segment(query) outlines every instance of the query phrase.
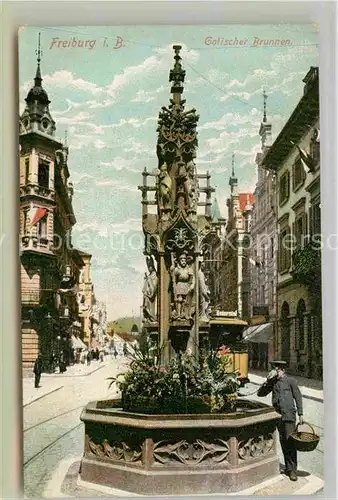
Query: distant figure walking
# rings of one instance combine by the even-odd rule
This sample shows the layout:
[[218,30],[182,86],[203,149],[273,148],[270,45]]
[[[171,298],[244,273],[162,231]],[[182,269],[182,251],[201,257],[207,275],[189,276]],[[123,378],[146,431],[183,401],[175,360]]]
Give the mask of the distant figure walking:
[[87,366],[90,366],[92,357],[91,352],[92,351],[88,351],[87,356]]
[[128,354],[128,349],[126,341],[123,346],[123,352],[124,356],[127,356]]
[[36,359],[33,370],[35,377],[35,388],[39,388],[39,386],[42,370],[42,358],[40,353]]
[[114,349],[114,354],[115,360],[117,358],[118,354],[117,349],[116,351],[116,346]]

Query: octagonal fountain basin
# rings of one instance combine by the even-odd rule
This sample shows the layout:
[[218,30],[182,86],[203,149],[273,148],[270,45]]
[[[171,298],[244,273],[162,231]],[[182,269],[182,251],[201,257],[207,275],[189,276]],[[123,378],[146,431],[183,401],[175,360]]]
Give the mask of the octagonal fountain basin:
[[279,461],[276,449],[276,428],[280,415],[271,407],[260,402],[238,399],[236,412],[225,414],[188,414],[152,415],[122,411],[119,400],[110,400],[91,402],[82,410],[81,419],[85,425],[85,446],[80,468],[80,480],[95,485],[108,487],[142,495],[187,495],[237,492],[256,485],[279,474]]

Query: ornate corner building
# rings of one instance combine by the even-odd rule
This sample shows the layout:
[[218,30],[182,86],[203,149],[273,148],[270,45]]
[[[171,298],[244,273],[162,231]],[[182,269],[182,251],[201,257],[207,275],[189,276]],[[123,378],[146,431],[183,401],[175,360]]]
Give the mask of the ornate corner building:
[[304,79],[304,88],[303,95],[281,132],[262,159],[261,166],[271,172],[275,176],[276,182],[275,199],[278,236],[278,253],[277,296],[275,311],[277,322],[275,333],[275,355],[287,361],[291,372],[315,378],[322,378],[322,334],[321,291],[321,232],[320,199],[320,152],[319,107],[319,72],[317,67],[311,67]]
[[21,305],[22,361],[24,369],[31,369],[39,351],[43,357],[44,369],[48,368],[50,356],[62,352],[66,364],[71,355],[70,340],[70,332],[79,334],[77,291],[81,269],[85,265],[81,253],[73,247],[71,237],[72,228],[76,222],[72,204],[73,186],[69,179],[68,158],[68,146],[55,139],[55,123],[49,110],[50,101],[42,83],[40,64],[40,38],[37,54],[37,67],[33,85],[26,98],[26,106],[20,118],[19,144],[20,148],[20,247],[21,269]]

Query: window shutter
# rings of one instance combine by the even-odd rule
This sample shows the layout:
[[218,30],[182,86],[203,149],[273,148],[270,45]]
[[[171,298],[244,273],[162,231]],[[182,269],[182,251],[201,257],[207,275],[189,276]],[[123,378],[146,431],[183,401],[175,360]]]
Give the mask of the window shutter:
[[291,247],[288,251],[288,258],[287,269],[291,269],[290,268],[292,265],[292,255],[296,248],[294,241],[296,235],[295,231],[296,225],[294,221],[292,224],[292,233],[289,229],[289,233],[291,234],[292,238],[292,246],[290,241],[290,245]]
[[310,231],[308,229],[308,214],[306,213],[304,213],[303,218],[303,231],[305,243],[308,243],[309,241],[309,235]]
[[287,172],[286,181],[287,186],[286,189],[286,198],[288,199],[290,195],[290,173],[289,171]]

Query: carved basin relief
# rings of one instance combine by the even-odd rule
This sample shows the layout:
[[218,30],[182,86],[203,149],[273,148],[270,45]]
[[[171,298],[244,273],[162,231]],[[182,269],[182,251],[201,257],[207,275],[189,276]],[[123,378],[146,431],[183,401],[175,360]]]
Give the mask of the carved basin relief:
[[154,444],[153,454],[154,460],[154,465],[158,465],[162,464],[169,465],[174,465],[178,463],[181,463],[185,465],[196,465],[201,463],[206,464],[218,464],[228,462],[229,448],[229,442],[218,438],[213,442],[209,443],[199,439],[189,441],[187,440],[182,440],[177,442],[161,441]]
[[106,439],[99,443],[95,443],[91,437],[86,433],[86,454],[90,455],[94,455],[101,458],[106,458],[119,462],[141,464],[142,462],[142,444],[128,443],[124,441],[114,441],[110,442]]
[[261,457],[268,454],[274,450],[274,437],[273,433],[268,433],[268,434],[252,437],[243,441],[238,441],[238,456],[240,460],[246,460]]

